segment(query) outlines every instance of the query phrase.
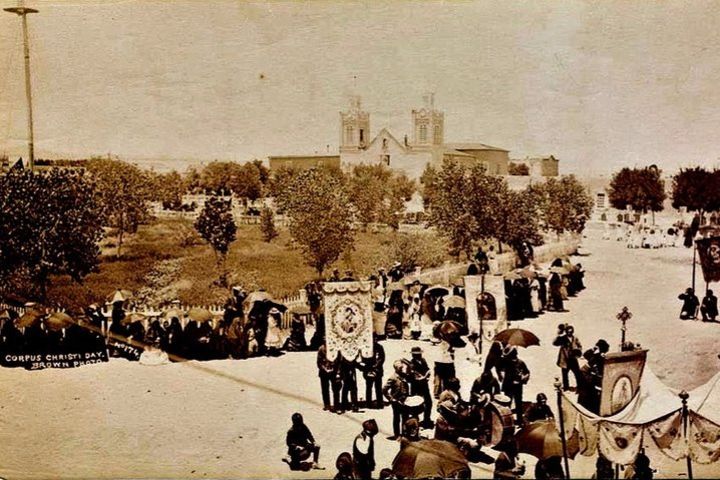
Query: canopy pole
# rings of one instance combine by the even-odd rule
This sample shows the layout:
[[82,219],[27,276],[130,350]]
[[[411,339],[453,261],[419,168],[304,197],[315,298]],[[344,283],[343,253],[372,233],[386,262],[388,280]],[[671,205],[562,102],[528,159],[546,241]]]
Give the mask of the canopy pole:
[[695,291],[696,281],[696,259],[697,247],[694,241],[693,242],[693,248],[692,279],[692,286],[693,292]]
[[560,426],[560,435],[562,446],[563,456],[565,471],[565,478],[570,480],[569,462],[568,460],[567,443],[565,436],[564,417],[562,407],[562,384],[557,376],[555,379],[554,386],[556,390],[557,399],[558,415]]
[[[679,396],[682,402],[682,411],[683,433],[685,439],[688,440],[688,429],[689,413],[687,405],[687,401],[690,395],[684,390],[679,393]],[[693,480],[692,465],[692,460],[690,454],[689,447],[688,443],[688,450],[686,454],[687,475],[689,480]]]

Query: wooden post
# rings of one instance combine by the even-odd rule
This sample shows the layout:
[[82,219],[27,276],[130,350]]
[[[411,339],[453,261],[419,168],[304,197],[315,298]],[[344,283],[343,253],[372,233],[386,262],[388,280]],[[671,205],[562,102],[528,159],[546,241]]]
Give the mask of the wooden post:
[[692,286],[693,292],[695,291],[696,281],[696,257],[697,249],[694,239],[693,241],[693,252],[692,273]]
[[[687,401],[690,395],[684,390],[679,393],[679,396],[682,402],[682,412],[683,434],[687,442],[688,436],[688,432],[689,414],[687,406]],[[688,451],[686,455],[687,475],[689,480],[693,480],[692,465],[692,461],[688,447]]]
[[557,399],[558,415],[560,426],[560,434],[562,446],[563,456],[565,471],[565,478],[570,479],[569,465],[567,449],[567,442],[565,437],[564,418],[562,407],[562,385],[558,377],[555,378],[554,386],[556,390]]
[[23,38],[24,63],[25,79],[25,85],[27,105],[28,143],[28,168],[32,171],[34,168],[34,138],[33,121],[32,98],[30,71],[30,58],[28,34],[27,19],[27,14],[32,13],[37,13],[39,10],[18,6],[20,7],[7,8],[3,9],[7,12],[16,14],[21,17],[22,24]]

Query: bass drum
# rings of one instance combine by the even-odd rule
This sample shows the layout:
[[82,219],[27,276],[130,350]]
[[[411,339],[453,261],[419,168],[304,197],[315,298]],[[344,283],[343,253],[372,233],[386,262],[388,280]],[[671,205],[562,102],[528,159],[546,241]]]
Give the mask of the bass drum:
[[512,438],[514,434],[514,417],[511,409],[503,405],[492,402],[488,405],[486,412],[487,442],[486,446],[493,447],[499,444],[503,441]]

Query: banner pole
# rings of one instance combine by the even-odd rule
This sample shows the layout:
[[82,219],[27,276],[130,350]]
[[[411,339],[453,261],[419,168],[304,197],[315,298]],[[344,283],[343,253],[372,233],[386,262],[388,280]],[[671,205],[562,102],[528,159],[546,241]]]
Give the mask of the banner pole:
[[[688,441],[688,426],[689,414],[687,405],[687,401],[690,395],[684,390],[679,393],[679,396],[682,402],[682,412],[683,432],[684,438]],[[693,480],[692,465],[692,460],[690,455],[689,446],[688,442],[688,449],[686,455],[687,475],[689,480]]]
[[692,286],[693,292],[695,291],[696,279],[696,259],[697,247],[695,242],[693,240],[693,253],[692,274]]
[[565,478],[570,480],[569,462],[568,460],[567,443],[565,436],[564,417],[562,407],[562,384],[557,376],[555,379],[554,386],[556,390],[558,411],[558,415],[560,426],[560,435],[562,446],[563,456],[565,471]]

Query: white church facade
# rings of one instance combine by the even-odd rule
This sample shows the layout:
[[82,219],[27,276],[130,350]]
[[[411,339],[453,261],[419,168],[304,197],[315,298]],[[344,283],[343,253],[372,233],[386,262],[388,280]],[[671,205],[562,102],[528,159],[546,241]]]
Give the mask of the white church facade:
[[508,175],[509,155],[508,150],[477,142],[445,143],[445,113],[435,108],[433,95],[428,95],[425,99],[425,107],[411,110],[411,134],[400,137],[393,135],[387,128],[383,128],[372,137],[370,112],[363,110],[360,97],[353,97],[348,110],[340,112],[339,133],[339,154],[334,155],[276,156],[268,157],[271,171],[286,165],[297,168],[308,168],[320,165],[333,165],[348,170],[359,164],[383,164],[394,170],[402,172],[414,179],[419,178],[428,164],[439,167],[445,159],[451,159],[465,165],[482,165],[489,174],[500,175]]

